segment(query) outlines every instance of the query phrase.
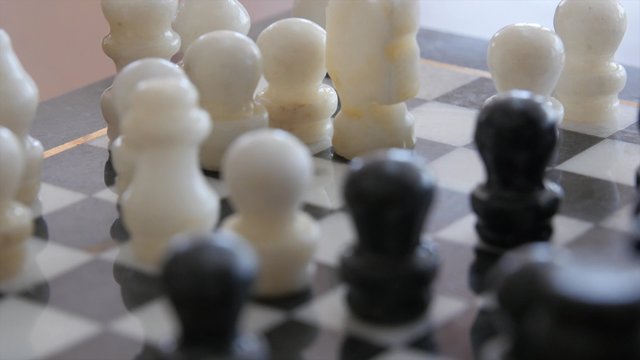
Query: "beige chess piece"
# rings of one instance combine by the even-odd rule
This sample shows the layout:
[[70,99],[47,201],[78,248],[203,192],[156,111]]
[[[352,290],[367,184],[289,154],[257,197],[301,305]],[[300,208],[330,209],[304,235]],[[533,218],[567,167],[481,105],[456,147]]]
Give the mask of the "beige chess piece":
[[25,159],[23,155],[22,142],[8,129],[0,126],[0,182],[3,186],[0,186],[0,281],[6,280],[16,275],[20,270],[24,262],[26,252],[24,244],[33,231],[33,225],[31,211],[25,206],[14,199],[19,187],[25,167]]
[[338,101],[336,91],[330,86],[322,83],[326,75],[325,54],[326,33],[320,26],[306,19],[292,18],[278,21],[267,28],[259,35],[257,42],[263,55],[264,69],[264,76],[269,85],[258,95],[258,99],[265,105],[269,113],[269,126],[291,132],[307,145],[313,154],[323,151],[331,147],[331,140],[333,133],[332,116],[337,107]]
[[626,11],[617,0],[562,0],[557,8],[554,20],[555,30],[563,41],[566,53],[566,63],[556,89],[556,96],[565,107],[565,118],[567,122],[590,123],[604,123],[616,121],[619,108],[618,94],[624,88],[627,78],[626,70],[623,66],[614,62],[614,56],[626,31],[627,23]]
[[4,30],[0,29],[0,125],[8,128],[20,139],[25,160],[25,167],[16,199],[25,205],[31,207],[34,216],[39,215],[40,207],[38,196],[40,188],[43,159],[43,147],[40,141],[29,135],[29,131],[34,119],[39,101],[39,94],[37,86],[33,80],[25,70],[14,52],[9,35]]
[[286,132],[276,129],[264,129],[245,134],[232,144],[223,161],[223,177],[229,188],[232,202],[237,212],[224,222],[223,227],[239,234],[251,243],[258,256],[261,268],[254,289],[254,294],[259,297],[279,297],[305,290],[309,285],[312,264],[311,260],[316,244],[320,237],[319,225],[310,216],[301,210],[302,196],[312,180],[313,167],[309,151],[298,139]]
[[142,82],[133,96],[130,110],[123,119],[123,132],[139,152],[132,182],[121,198],[121,206],[124,224],[130,233],[133,253],[140,262],[148,266],[157,267],[164,257],[171,238],[178,234],[188,232],[208,232],[213,230],[219,216],[219,198],[207,182],[198,165],[198,153],[200,144],[211,130],[208,114],[198,106],[198,94],[194,86],[186,78],[158,78]]
[[341,100],[341,109],[334,122],[333,147],[337,154],[349,159],[377,149],[388,148],[411,148],[415,145],[414,120],[404,102],[415,96],[419,89],[419,49],[416,39],[419,23],[419,2],[415,0],[360,0],[334,1],[328,3],[326,24],[327,34],[327,68]]
[[196,85],[200,94],[200,105],[209,113],[214,129],[202,145],[200,155],[201,164],[204,169],[214,171],[219,170],[223,155],[231,143],[243,133],[268,126],[268,113],[264,106],[255,102],[254,96],[262,71],[262,59],[259,49],[253,41],[244,35],[231,31],[215,31],[202,36],[190,46],[184,58],[184,68],[192,82]]

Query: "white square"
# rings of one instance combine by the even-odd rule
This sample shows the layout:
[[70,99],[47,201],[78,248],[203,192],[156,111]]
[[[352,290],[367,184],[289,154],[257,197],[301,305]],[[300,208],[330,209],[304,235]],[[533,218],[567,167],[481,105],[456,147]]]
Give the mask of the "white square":
[[420,64],[420,84],[424,84],[420,88],[417,98],[428,100],[434,99],[473,81],[477,79],[477,77],[459,72],[446,70],[441,67],[435,66],[424,60]]
[[474,135],[477,111],[452,105],[435,102],[429,102],[412,110],[415,120],[415,133],[417,137],[455,146],[464,146],[471,143]]
[[588,222],[576,219],[561,215],[556,215],[553,219],[553,233],[551,241],[554,246],[567,246],[569,243],[593,228],[593,224]]
[[115,190],[115,188],[105,188],[96,193],[92,195],[95,199],[96,198],[107,201],[111,203],[116,204],[118,201],[118,195]]
[[109,324],[109,329],[121,335],[141,341],[146,341],[155,344],[164,345],[174,342],[178,334],[179,328],[175,313],[167,298],[161,298],[143,306],[132,313],[127,314]]
[[244,331],[261,333],[282,321],[286,318],[286,313],[266,307],[256,303],[247,303],[243,309],[240,319],[240,326]]
[[351,218],[346,212],[336,212],[324,218],[320,221],[321,231],[321,237],[314,255],[316,261],[331,266],[337,266],[340,257],[346,248],[354,242],[356,237]]
[[45,242],[39,239],[30,238],[25,245],[27,252],[26,258],[21,272],[14,277],[0,284],[0,290],[7,292],[19,292],[42,282],[46,280],[50,280],[85,263],[90,260],[92,256],[83,252],[52,242]]
[[480,158],[476,151],[465,148],[459,148],[441,157],[430,163],[431,168],[435,174],[438,186],[450,189],[467,194],[471,192],[478,185],[485,181],[485,170]]
[[634,215],[635,203],[630,205],[626,206],[612,214],[604,220],[601,224],[603,227],[631,234],[635,234],[638,230],[637,222]]
[[313,158],[314,170],[314,175],[313,182],[304,196],[304,201],[311,204],[324,208],[337,209],[343,206],[344,202],[343,195],[343,183],[348,169],[347,165],[319,158]]
[[448,360],[446,358],[414,349],[401,348],[398,348],[387,351],[371,360]]
[[430,327],[436,327],[440,326],[466,309],[468,304],[453,298],[437,295],[433,299],[428,313],[409,323],[396,326],[382,326],[366,323],[352,316],[347,306],[345,298],[346,288],[342,286],[318,299],[312,303],[296,311],[294,316],[301,320],[340,332],[352,333],[361,336],[365,339],[372,339],[374,342],[394,346],[407,342],[424,332]]
[[45,358],[81,342],[97,334],[100,330],[100,326],[92,321],[49,307],[45,307],[32,302],[20,299],[10,298],[0,303],[0,337],[0,352],[3,359],[22,360]]
[[107,136],[106,135],[102,136],[87,143],[90,145],[98,147],[105,149],[108,149],[109,147],[109,140]]
[[479,237],[475,229],[476,221],[476,215],[470,214],[452,223],[438,232],[434,234],[435,238],[470,246],[473,246],[479,243]]
[[560,128],[573,131],[595,136],[605,138],[610,136],[617,132],[626,128],[637,121],[637,108],[630,106],[620,105],[619,109],[619,113],[616,121],[604,123],[596,123],[592,124],[584,123],[579,123],[564,121],[560,124]]
[[39,195],[42,203],[42,213],[45,215],[78,202],[85,198],[85,195],[52,185],[46,183],[42,183]]
[[622,184],[631,186],[635,186],[635,178],[636,170],[640,161],[640,145],[610,139],[606,139],[559,165],[558,169]]

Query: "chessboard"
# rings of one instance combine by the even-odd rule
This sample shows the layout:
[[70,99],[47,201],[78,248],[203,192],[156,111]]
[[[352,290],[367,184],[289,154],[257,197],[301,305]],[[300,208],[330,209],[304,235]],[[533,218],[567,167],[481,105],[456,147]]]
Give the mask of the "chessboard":
[[[339,257],[355,236],[342,196],[342,181],[350,165],[326,152],[314,157],[315,175],[313,186],[306,192],[304,210],[319,221],[323,234],[315,255],[316,270],[310,294],[276,301],[249,301],[242,315],[242,328],[262,335],[270,346],[273,360],[301,359],[316,360],[363,360],[472,359],[483,334],[481,300],[472,290],[469,282],[477,268],[474,247],[478,240],[474,227],[475,218],[470,208],[469,192],[486,177],[472,140],[478,109],[495,91],[484,61],[486,42],[422,29],[419,35],[423,59],[421,63],[421,92],[407,104],[415,117],[417,142],[414,152],[425,158],[437,179],[437,196],[424,233],[437,243],[442,260],[428,313],[411,323],[390,327],[371,325],[352,317],[344,301],[345,285],[341,282],[337,266]],[[0,285],[0,359],[114,360],[151,358],[158,349],[175,340],[178,328],[156,272],[139,265],[133,257],[117,209],[104,125],[99,108],[99,96],[112,80],[107,79],[41,104],[32,134],[44,143],[46,150],[41,192],[42,216],[36,222],[36,235],[28,241],[28,260],[19,276]],[[631,215],[636,202],[635,171],[640,162],[640,138],[637,131],[639,69],[628,68],[630,81],[624,92],[619,119],[614,125],[590,126],[561,123],[559,147],[547,175],[562,186],[566,197],[554,221],[553,245],[595,256],[631,251]],[[213,173],[207,178],[221,197],[222,218],[233,212],[225,183]]]

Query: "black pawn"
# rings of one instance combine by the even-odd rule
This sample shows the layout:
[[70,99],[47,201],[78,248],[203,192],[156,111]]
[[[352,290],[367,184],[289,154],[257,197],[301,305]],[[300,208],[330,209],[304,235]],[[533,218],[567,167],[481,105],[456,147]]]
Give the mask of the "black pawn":
[[546,264],[540,263],[524,266],[507,278],[497,292],[498,302],[501,308],[504,332],[509,344],[503,351],[503,359],[524,360],[542,359],[557,360],[581,360],[640,359],[640,270],[632,266],[625,267],[618,264],[596,264],[585,262],[578,264],[563,263],[556,261]]
[[357,243],[341,258],[341,275],[348,285],[347,302],[351,310],[356,316],[368,321],[387,324],[405,322],[420,316],[426,309],[430,301],[430,286],[437,270],[437,258],[432,242],[421,242],[423,225],[433,197],[434,185],[432,177],[417,164],[413,154],[404,150],[390,150],[365,158],[352,160],[344,191],[346,203],[352,215],[357,233]]
[[558,114],[546,103],[545,99],[525,91],[513,91],[497,97],[483,108],[479,115],[475,136],[475,141],[487,172],[487,181],[476,188],[472,195],[472,206],[478,217],[476,228],[481,239],[485,244],[502,249],[509,249],[525,243],[541,241],[548,241],[552,233],[551,219],[558,210],[563,192],[557,185],[545,179],[545,172],[557,142],[557,132]]
[[177,348],[170,359],[207,360],[263,360],[268,358],[268,352],[263,342],[257,337],[239,333],[237,323],[240,312],[248,296],[257,271],[257,260],[251,248],[233,233],[221,231],[215,234],[194,235],[176,239],[178,246],[173,250],[164,267],[162,276],[169,298],[175,309],[182,327],[182,332],[177,344]]

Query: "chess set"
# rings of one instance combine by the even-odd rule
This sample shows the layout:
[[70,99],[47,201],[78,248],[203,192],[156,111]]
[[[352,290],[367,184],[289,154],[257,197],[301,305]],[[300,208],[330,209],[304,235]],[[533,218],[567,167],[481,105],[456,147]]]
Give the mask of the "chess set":
[[[309,293],[275,300],[250,300],[243,309],[240,328],[263,336],[271,351],[271,359],[356,360],[470,359],[477,355],[484,340],[493,334],[482,308],[485,299],[474,291],[474,280],[483,266],[475,247],[479,241],[469,195],[486,177],[473,137],[479,110],[496,91],[485,63],[487,42],[421,28],[418,37],[421,53],[419,94],[406,103],[415,120],[416,143],[414,153],[425,159],[436,180],[436,192],[424,232],[437,246],[441,262],[428,312],[412,321],[398,325],[374,325],[353,316],[345,301],[346,286],[339,273],[340,256],[357,238],[344,200],[343,185],[350,163],[329,150],[313,156],[313,182],[304,195],[304,211],[319,223],[322,232],[313,259],[315,271]],[[106,79],[41,104],[31,134],[42,142],[45,149],[41,191],[42,215],[36,220],[34,236],[27,242],[27,261],[18,276],[0,284],[0,359],[106,359],[149,359],[174,342],[180,330],[157,271],[136,260],[118,209],[115,178],[108,150],[109,141],[100,108],[100,96],[113,80]],[[633,252],[634,227],[632,219],[637,200],[635,176],[640,160],[640,137],[637,130],[640,69],[627,67],[629,82],[620,95],[621,103],[617,120],[601,126],[561,123],[557,148],[546,175],[561,186],[565,195],[557,215],[553,217],[552,245],[575,253],[614,257]],[[229,188],[217,172],[207,172],[207,180],[220,196],[220,222],[234,214]]]

